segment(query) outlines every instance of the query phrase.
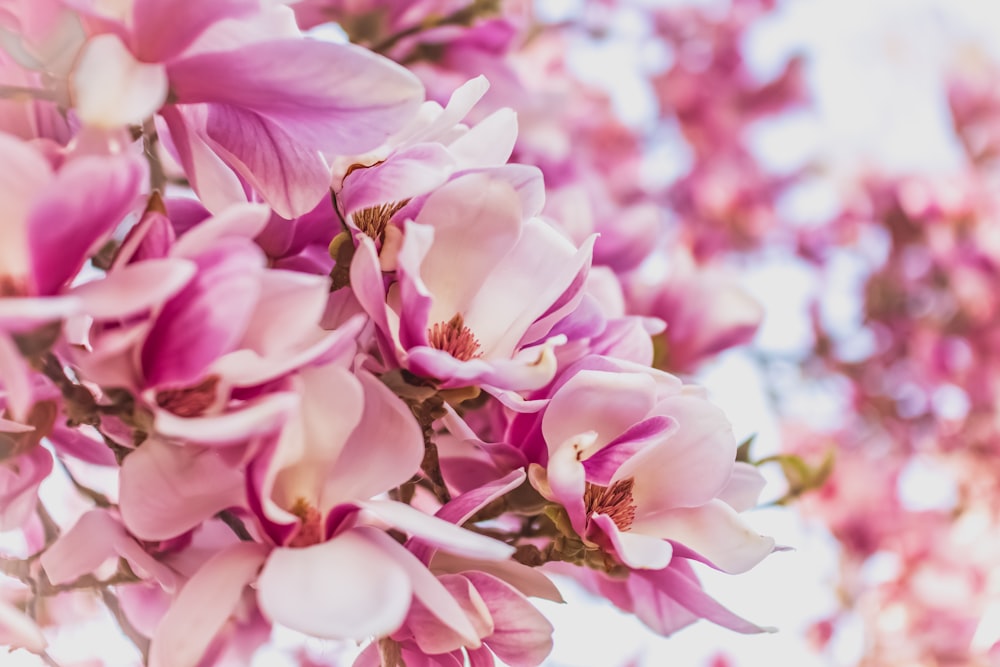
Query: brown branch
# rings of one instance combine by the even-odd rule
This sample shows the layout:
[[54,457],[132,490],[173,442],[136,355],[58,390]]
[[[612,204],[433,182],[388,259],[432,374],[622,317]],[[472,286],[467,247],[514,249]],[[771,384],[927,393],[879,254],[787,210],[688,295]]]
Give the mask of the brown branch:
[[242,520],[235,515],[231,510],[224,510],[215,515],[232,530],[241,541],[250,542],[256,541],[246,527]]

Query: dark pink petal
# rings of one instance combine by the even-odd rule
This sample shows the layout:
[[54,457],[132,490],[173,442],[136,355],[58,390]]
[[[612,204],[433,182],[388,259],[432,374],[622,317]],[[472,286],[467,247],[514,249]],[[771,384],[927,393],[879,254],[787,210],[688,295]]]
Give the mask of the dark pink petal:
[[172,538],[198,526],[221,510],[245,504],[244,478],[242,473],[228,462],[216,449],[173,445],[157,439],[150,439],[123,460],[120,476],[119,503],[123,521],[131,533],[144,540],[155,541]]
[[[418,78],[402,67],[361,47],[304,39],[288,39],[254,43],[233,50],[199,54],[173,63],[169,67],[171,84],[179,103],[208,103],[242,109],[284,129],[292,141],[317,150],[343,154],[356,154],[375,148],[410,120],[422,102],[423,90]],[[222,143],[214,131],[210,130],[210,136]]]
[[209,2],[202,0],[134,0],[132,12],[133,50],[140,59],[147,62],[166,62],[181,54],[207,27],[222,19],[238,17],[259,7],[258,0],[213,0]]
[[[57,421],[47,437],[59,453],[67,454],[77,459],[97,465],[108,466],[118,466],[117,462],[112,451],[100,438],[94,429],[89,427],[69,428],[62,425]],[[90,437],[86,433],[93,433],[95,437]]]
[[240,239],[230,239],[216,245],[212,252],[206,253],[198,258],[199,274],[176,296],[166,304],[149,333],[141,353],[142,366],[148,386],[187,386],[199,380],[214,360],[232,350],[242,336],[253,312],[260,288],[255,276],[264,265],[264,256],[258,248]]
[[29,219],[28,241],[34,269],[36,293],[40,295],[54,294],[77,273],[90,252],[109,235],[135,205],[147,179],[147,168],[143,160],[124,156],[112,157],[85,156],[70,161],[57,173],[50,186],[51,195],[42,199],[33,207]]
[[[510,472],[502,478],[471,490],[453,499],[440,508],[434,515],[439,518],[459,526],[479,510],[490,502],[521,485],[526,478],[524,470],[518,469]],[[429,562],[434,549],[428,545],[417,540],[414,544],[407,543],[412,552],[425,563]]]
[[241,599],[245,587],[253,581],[267,554],[267,547],[253,543],[237,543],[210,557],[185,584],[156,629],[150,644],[150,667],[196,667],[215,636],[223,627]]
[[628,428],[627,430],[583,462],[588,481],[607,487],[623,463],[633,456],[649,447],[657,445],[672,434],[678,427],[676,420],[662,416],[652,416]]
[[272,552],[258,580],[258,601],[262,611],[271,620],[298,631],[322,638],[362,639],[371,636],[384,636],[396,630],[404,620],[412,595],[410,579],[403,567],[381,547],[356,530],[350,530],[320,544],[302,548],[278,548]]

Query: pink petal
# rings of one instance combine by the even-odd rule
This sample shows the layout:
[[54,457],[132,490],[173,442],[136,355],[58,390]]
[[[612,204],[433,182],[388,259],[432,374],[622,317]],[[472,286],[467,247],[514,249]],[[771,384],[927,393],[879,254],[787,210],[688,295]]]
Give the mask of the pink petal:
[[150,667],[196,667],[215,636],[223,627],[241,599],[245,587],[252,582],[267,553],[266,546],[253,543],[238,543],[220,551],[203,564],[177,595],[152,637],[150,647]]
[[671,544],[667,541],[659,537],[643,534],[635,529],[625,532],[621,531],[609,516],[602,514],[594,514],[588,519],[591,525],[599,527],[601,531],[608,539],[613,550],[625,565],[634,569],[661,569],[665,567],[671,562],[673,551]]
[[488,561],[458,557],[440,551],[435,553],[431,566],[434,572],[460,573],[473,570],[489,574],[504,581],[517,589],[524,595],[543,599],[558,603],[564,603],[565,601],[555,584],[537,568],[528,567],[513,560],[501,561]]
[[169,71],[172,87],[181,103],[213,103],[244,109],[284,128],[294,142],[320,150],[343,154],[356,154],[375,148],[412,117],[422,101],[423,90],[418,78],[402,67],[361,47],[304,39],[290,39],[255,43],[231,50],[199,54],[170,64]]
[[41,325],[53,321],[68,318],[80,312],[82,308],[82,302],[74,296],[60,296],[62,297],[20,298],[0,298],[0,323],[6,331],[13,332],[19,332],[28,331]]
[[81,300],[81,310],[95,319],[123,319],[158,306],[182,289],[196,274],[196,265],[192,262],[180,259],[153,259],[129,265],[109,273],[106,277],[83,284],[71,290],[71,294]]
[[0,462],[0,531],[13,530],[22,527],[35,512],[38,496],[38,487],[51,472],[53,467],[53,460],[51,454],[44,447],[36,446],[28,453]]
[[494,632],[483,640],[498,657],[512,667],[536,667],[542,663],[552,650],[552,638],[553,626],[537,609],[516,590],[504,582],[484,573],[471,571],[463,574],[475,587],[485,602],[493,619]]
[[574,375],[556,391],[545,411],[542,421],[542,430],[550,453],[583,432],[594,431],[597,435],[592,450],[597,450],[647,417],[654,404],[655,383],[647,374],[631,373],[616,373],[582,370]]
[[455,167],[455,161],[444,147],[438,144],[424,143],[402,150],[392,155],[383,162],[364,169],[357,169],[345,178],[341,198],[346,214],[350,214],[360,209],[392,202],[397,202],[430,192],[444,183]]
[[62,167],[51,184],[52,195],[40,201],[32,210],[29,223],[29,245],[35,272],[37,295],[53,294],[75,276],[90,252],[107,237],[132,209],[146,183],[147,168],[143,160],[125,156],[109,157],[86,156],[74,159]]
[[47,160],[30,144],[4,133],[0,133],[0,153],[4,156],[5,168],[0,171],[0,206],[5,213],[0,219],[0,232],[4,241],[0,248],[0,271],[7,275],[28,278],[30,271],[28,245],[28,230],[27,223],[31,207],[35,200],[49,184],[52,177],[52,170]]
[[[367,372],[360,372],[356,375],[364,390],[364,403],[361,419],[351,433],[337,460],[335,474],[329,477],[323,501],[324,506],[331,503],[331,498],[352,499],[366,499],[382,493],[407,481],[419,470],[424,454],[424,443],[421,429],[407,405],[379,380]],[[377,466],[372,466],[372,460],[380,461]]]
[[14,420],[21,422],[25,422],[34,399],[33,390],[32,371],[20,353],[12,338],[4,332],[0,330],[0,381],[3,387],[6,406]]
[[404,568],[391,556],[356,529],[339,534],[327,542],[303,548],[278,548],[272,552],[258,580],[258,601],[263,613],[274,622],[316,637],[335,639],[361,639],[371,636],[384,636],[396,630],[404,620],[412,595],[412,584]]
[[215,0],[208,2],[201,0],[135,0],[132,6],[132,26],[133,42],[137,56],[146,62],[165,62],[181,54],[203,31],[214,23],[223,19],[241,16],[257,8],[258,3],[252,0]]
[[761,536],[750,528],[735,510],[720,500],[714,500],[700,507],[669,510],[650,516],[641,515],[633,522],[631,530],[680,543],[702,556],[717,569],[733,574],[745,572],[757,564],[773,551],[775,544],[773,538]]
[[479,122],[476,126],[448,145],[449,152],[454,155],[462,169],[473,169],[501,165],[505,164],[512,154],[518,133],[517,116],[513,109],[503,108],[494,112]]
[[377,544],[405,570],[413,588],[413,596],[442,623],[462,638],[466,645],[473,647],[479,646],[479,635],[463,608],[442,583],[409,551],[385,533],[369,528],[362,528],[363,532],[373,543]]
[[222,211],[200,222],[183,234],[172,247],[172,255],[193,258],[210,251],[221,240],[233,237],[252,240],[265,228],[270,217],[270,212],[265,205],[252,203],[237,203],[227,207]]
[[[471,174],[453,181],[434,192],[427,200],[416,221],[434,228],[434,242],[420,266],[420,277],[434,298],[430,322],[446,322],[457,313],[463,314],[471,328],[483,344],[484,351],[490,350],[492,341],[483,342],[483,336],[492,336],[492,330],[473,325],[473,309],[475,304],[485,307],[476,296],[488,278],[491,282],[498,267],[505,265],[504,259],[518,241],[521,231],[521,210],[515,191],[507,183],[478,174]],[[493,321],[502,322],[506,314],[502,309]],[[536,267],[518,265],[518,270],[527,272]],[[538,293],[539,282],[533,282],[532,293]],[[476,224],[470,225],[469,220],[475,220]]]
[[678,421],[679,429],[661,445],[644,451],[624,464],[617,478],[635,477],[633,496],[637,505],[645,512],[651,513],[675,507],[697,506],[707,502],[716,496],[728,482],[735,458],[736,444],[730,425],[722,411],[702,397],[688,393],[681,393],[660,401],[652,411],[657,414],[666,415]]
[[731,476],[725,487],[719,492],[718,499],[726,503],[739,513],[757,507],[760,495],[766,485],[766,480],[758,468],[750,464],[742,462],[735,462]]
[[609,486],[623,463],[642,451],[661,443],[678,429],[677,421],[668,417],[652,416],[634,425],[583,462],[589,482],[605,486]]
[[96,509],[83,514],[73,526],[42,554],[40,562],[48,577],[55,584],[66,583],[92,572],[114,556],[124,557],[140,576],[152,576],[165,588],[171,591],[176,585],[176,574],[169,568],[155,560],[127,533],[117,519],[106,510]]
[[278,215],[289,219],[301,216],[312,210],[329,191],[331,178],[330,168],[317,149],[307,144],[296,142],[284,128],[262,116],[242,108],[226,106],[213,106],[209,109],[206,130],[215,150],[241,177],[247,181]]
[[215,449],[173,445],[154,438],[145,442],[123,461],[120,476],[119,503],[123,521],[131,533],[144,540],[157,541],[172,538],[194,528],[220,511],[235,506],[245,505],[245,482],[243,474],[226,460]]
[[373,500],[357,503],[357,505],[382,521],[440,549],[456,554],[476,558],[503,560],[510,557],[514,551],[514,547],[499,541],[464,529],[451,523],[429,515],[406,504],[387,500]]
[[197,443],[221,445],[235,445],[242,444],[251,437],[273,432],[280,428],[288,418],[299,406],[299,396],[290,392],[279,392],[266,395],[220,415],[191,418],[183,418],[165,410],[155,410],[154,415],[156,432],[164,436],[192,441]]
[[230,205],[247,202],[247,194],[241,180],[226,164],[202,135],[207,115],[204,105],[189,105],[182,110],[170,104],[159,111],[170,133],[165,137],[165,145],[172,148],[194,190],[205,207],[214,213],[222,213]]
[[148,386],[187,386],[200,379],[214,360],[233,349],[243,335],[259,295],[259,283],[253,278],[262,268],[264,260],[261,250],[242,239],[228,239],[218,243],[213,250],[198,257],[199,273],[182,291],[165,305],[148,335],[141,353],[142,366]]
[[34,620],[18,609],[4,600],[0,598],[0,645],[7,645],[13,649],[22,648],[37,654],[44,652],[47,646],[47,642],[41,630]]
[[765,632],[774,632],[774,629],[759,626],[731,612],[703,591],[693,576],[687,576],[672,566],[659,571],[645,571],[640,576],[646,580],[650,586],[668,595],[671,599],[697,617],[703,618],[734,631],[746,634],[755,634]]
[[[414,600],[406,620],[406,628],[413,634],[414,640],[420,650],[426,654],[437,655],[459,650],[465,646],[468,640],[439,620],[428,607],[418,600]],[[492,620],[481,597],[464,577],[453,575],[443,575],[436,578],[447,591],[450,597],[460,605],[462,613],[473,625],[472,646],[481,646],[479,638],[492,632]]]

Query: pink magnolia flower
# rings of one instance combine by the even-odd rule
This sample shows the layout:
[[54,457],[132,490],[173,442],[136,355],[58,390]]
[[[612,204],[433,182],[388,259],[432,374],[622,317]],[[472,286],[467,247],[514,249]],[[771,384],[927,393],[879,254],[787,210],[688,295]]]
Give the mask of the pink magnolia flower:
[[280,215],[289,219],[309,212],[330,189],[330,170],[324,154],[354,154],[375,147],[410,119],[424,94],[418,80],[403,68],[362,48],[302,38],[287,7],[266,5],[258,0],[231,0],[210,3],[133,0],[111,14],[95,11],[87,17],[93,34],[81,52],[72,80],[76,110],[85,123],[106,127],[138,123],[158,112],[169,129],[170,144],[193,186],[210,209],[217,211],[225,204],[246,199],[244,183],[253,189]]
[[197,269],[182,290],[150,312],[150,317],[92,330],[86,341],[91,350],[75,352],[75,360],[83,375],[102,384],[129,388],[148,402],[158,434],[170,438],[180,438],[206,443],[239,443],[255,433],[276,429],[295,404],[294,396],[273,383],[299,367],[352,352],[363,320],[357,317],[336,331],[325,332],[318,326],[327,303],[328,281],[320,276],[267,268],[263,252],[252,240],[266,224],[268,212],[264,206],[243,204],[202,222],[175,239],[170,221],[157,211],[149,212],[124,241],[109,275],[154,261],[184,261]]
[[555,372],[552,338],[547,335],[552,326],[576,306],[589,262],[592,238],[579,250],[540,218],[526,218],[518,192],[506,181],[487,173],[473,173],[456,178],[427,197],[413,221],[406,223],[398,261],[397,280],[386,293],[373,242],[362,236],[351,267],[351,283],[358,300],[376,324],[383,357],[419,375],[439,380],[442,387],[480,386],[504,389],[530,389],[545,385]]
[[721,570],[733,573],[747,571],[774,550],[774,541],[751,530],[738,513],[754,505],[764,480],[751,466],[734,467],[736,443],[726,418],[697,388],[685,386],[669,375],[607,358],[593,357],[583,360],[556,381],[544,411],[536,415],[520,415],[512,422],[507,439],[520,447],[536,465],[531,468],[532,482],[544,496],[564,506],[574,531],[587,543],[609,552],[628,568],[659,570],[670,564],[674,551],[693,555]]

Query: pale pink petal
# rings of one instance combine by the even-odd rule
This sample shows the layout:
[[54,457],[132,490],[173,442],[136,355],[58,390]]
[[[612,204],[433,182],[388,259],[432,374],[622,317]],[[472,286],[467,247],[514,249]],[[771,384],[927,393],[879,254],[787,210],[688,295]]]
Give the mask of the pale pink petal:
[[597,435],[592,446],[595,451],[617,437],[648,416],[655,402],[655,382],[649,375],[636,373],[615,373],[584,370],[577,373],[557,390],[546,409],[542,421],[542,430],[550,453],[583,432],[594,431]]
[[180,259],[152,259],[129,265],[109,273],[106,277],[83,284],[71,290],[71,294],[81,300],[81,310],[95,319],[123,319],[158,306],[182,289],[196,273],[196,264]]
[[735,462],[731,476],[725,487],[720,491],[717,497],[738,512],[746,511],[757,506],[760,495],[766,485],[766,480],[757,467],[743,462]]
[[53,462],[51,454],[41,446],[36,446],[28,453],[0,462],[0,531],[13,530],[22,527],[33,514],[36,508],[39,484],[52,472]]
[[167,105],[160,113],[169,131],[165,136],[165,145],[173,149],[191,185],[206,208],[214,213],[223,213],[229,205],[247,202],[248,196],[241,180],[226,164],[203,135],[207,114],[206,105],[188,105],[182,109]]
[[33,392],[32,371],[20,353],[14,341],[6,332],[0,331],[0,383],[3,387],[5,404],[14,420],[25,422],[34,399]]
[[[357,375],[364,392],[363,414],[351,433],[337,460],[335,473],[330,475],[323,494],[323,506],[331,506],[335,499],[351,500],[355,498],[365,499],[382,493],[407,481],[419,470],[424,454],[424,443],[421,429],[407,405],[379,380],[369,373],[361,371]],[[327,433],[316,435],[326,441],[331,437]],[[379,461],[374,467],[372,461]]]
[[460,169],[473,169],[505,164],[513,152],[518,130],[516,113],[512,109],[504,108],[492,113],[463,135],[448,145],[448,150],[456,159]]
[[[590,264],[592,239],[578,249],[551,226],[539,219],[533,218],[526,221],[516,244],[505,258],[491,270],[487,280],[483,281],[475,301],[465,314],[466,325],[478,335],[485,356],[509,357],[519,343],[532,343],[545,334],[536,327],[528,334],[533,324],[551,309],[575,282],[581,286],[585,270]],[[570,310],[583,294],[577,289],[563,305]],[[561,313],[549,318],[549,328],[562,317]]]
[[[518,242],[522,226],[520,205],[515,191],[507,183],[478,174],[471,174],[455,180],[434,192],[427,200],[415,222],[434,228],[434,241],[420,267],[420,278],[434,298],[429,323],[446,322],[456,314],[461,314],[483,345],[484,354],[489,352],[491,341],[484,342],[483,337],[494,333],[485,326],[476,327],[473,321],[473,309],[480,301],[478,294],[486,281],[490,280],[499,267],[507,264],[505,258]],[[493,322],[502,322],[507,313],[501,312]],[[533,267],[519,265],[519,270],[530,271]],[[538,282],[534,284],[533,292],[538,293]],[[407,225],[407,236],[411,225]]]
[[[421,116],[427,115],[428,109],[433,109],[432,113],[436,114],[434,118],[424,126],[417,128],[415,132],[407,135],[408,128],[400,133],[405,136],[405,141],[411,145],[420,142],[439,142],[450,133],[454,131],[455,127],[471,110],[489,89],[490,84],[485,76],[480,75],[471,79],[460,86],[452,93],[446,106],[442,109],[432,102],[426,103],[421,111]],[[423,122],[425,118],[420,118],[418,122]]]
[[355,504],[382,521],[440,549],[456,554],[476,558],[503,560],[511,556],[515,548],[500,541],[463,529],[449,522],[424,513],[406,504],[387,500],[372,500]]
[[621,531],[609,516],[602,514],[594,514],[588,519],[591,525],[599,527],[601,531],[608,539],[613,550],[625,565],[633,569],[661,569],[665,567],[671,562],[673,551],[671,544],[665,540],[655,536],[647,535],[637,531]]
[[632,525],[631,530],[682,544],[700,555],[716,568],[732,574],[745,572],[757,564],[774,550],[775,543],[773,538],[762,536],[750,528],[736,511],[720,500],[713,500],[703,506],[670,510],[653,515],[638,516]]
[[326,542],[303,548],[278,548],[272,552],[258,580],[258,601],[263,613],[274,622],[313,636],[334,639],[361,639],[371,636],[384,636],[396,630],[401,624],[410,605],[412,590],[410,579],[403,567],[380,547],[362,534],[352,530],[340,534]]
[[265,228],[270,217],[270,211],[265,205],[253,203],[237,203],[227,207],[222,211],[202,221],[186,232],[177,240],[172,249],[172,255],[193,258],[212,249],[214,245],[222,239],[233,237],[252,240]]
[[507,390],[526,392],[542,388],[552,380],[557,370],[558,361],[554,352],[555,347],[566,342],[562,336],[547,340],[544,344],[519,350],[511,359],[497,359],[486,361],[480,358],[462,362],[446,352],[428,347],[418,347],[408,350],[407,367],[416,374],[441,379],[441,388],[448,388],[477,385],[495,396],[516,411],[536,411],[542,404],[526,400]]
[[[413,603],[406,619],[406,629],[413,634],[415,644],[426,654],[434,655],[459,650],[465,646],[468,640],[440,621],[430,608],[417,598]],[[493,627],[489,612],[482,598],[465,577],[454,575],[441,575],[436,578],[446,590],[448,596],[458,603],[464,616],[472,623],[473,631],[471,635],[474,639],[473,646],[480,646],[479,638],[492,633]]]
[[611,484],[623,463],[647,448],[658,445],[675,432],[678,426],[676,420],[661,416],[652,416],[632,426],[583,462],[589,482],[605,486]]
[[479,647],[479,635],[460,604],[437,578],[428,570],[426,566],[409,551],[385,533],[369,528],[361,528],[360,530],[373,544],[377,544],[384,552],[392,557],[406,573],[412,586],[413,596],[423,604],[438,620],[460,636],[468,646]]
[[297,344],[311,335],[319,333],[318,323],[324,313],[329,295],[329,279],[325,276],[319,276],[284,270],[272,269],[261,276],[261,290],[259,299],[242,341],[242,346],[254,350],[262,355],[274,354]]
[[195,667],[216,635],[223,627],[241,599],[245,587],[252,582],[267,554],[266,546],[253,543],[239,543],[220,551],[204,563],[180,591],[155,631],[150,644],[150,667]]
[[251,437],[276,431],[299,406],[299,395],[290,392],[270,393],[220,415],[184,418],[165,410],[154,410],[155,431],[164,436],[188,440],[199,443],[221,445],[240,445]]
[[707,502],[716,496],[728,482],[735,459],[736,443],[729,423],[720,409],[700,396],[685,392],[667,398],[658,403],[654,409],[655,413],[669,416],[678,422],[679,428],[663,445],[646,450],[624,464],[618,478],[635,477],[633,495],[636,503],[644,512],[653,513],[668,508],[697,506]]
[[12,277],[27,278],[30,274],[27,221],[30,209],[36,199],[48,185],[52,175],[52,170],[47,160],[30,144],[4,133],[0,133],[0,152],[4,157],[5,167],[0,172],[0,206],[5,213],[0,218],[0,232],[4,241],[0,246],[0,273]]
[[0,645],[5,645],[15,649],[22,648],[37,654],[44,652],[47,646],[47,642],[37,623],[24,613],[4,600],[0,598]]
[[[86,125],[107,129],[140,124],[155,113],[166,102],[168,91],[167,69],[163,64],[139,62],[118,37],[112,34],[103,34],[89,39],[76,65],[71,79],[76,113]],[[170,32],[162,29],[161,34]]]
[[222,457],[216,449],[173,445],[152,437],[123,460],[120,476],[119,503],[123,521],[131,533],[144,540],[155,541],[169,539],[196,527],[220,511],[235,506],[245,505],[245,480],[243,474]]
[[487,573],[504,581],[517,589],[524,595],[561,603],[565,601],[555,584],[537,568],[529,567],[513,560],[501,561],[489,561],[464,558],[438,551],[431,562],[431,568],[436,572],[460,573],[471,570]]
[[137,574],[154,577],[165,589],[172,590],[176,585],[176,573],[150,556],[124,529],[117,519],[106,510],[96,509],[83,514],[78,521],[42,554],[40,562],[48,577],[55,584],[67,583],[92,572],[112,557],[119,556],[127,559]]
[[536,667],[542,663],[552,650],[552,638],[553,626],[539,611],[518,592],[507,584],[485,573],[471,571],[464,574],[480,593],[493,618],[494,632],[483,640],[498,657],[512,667]]

